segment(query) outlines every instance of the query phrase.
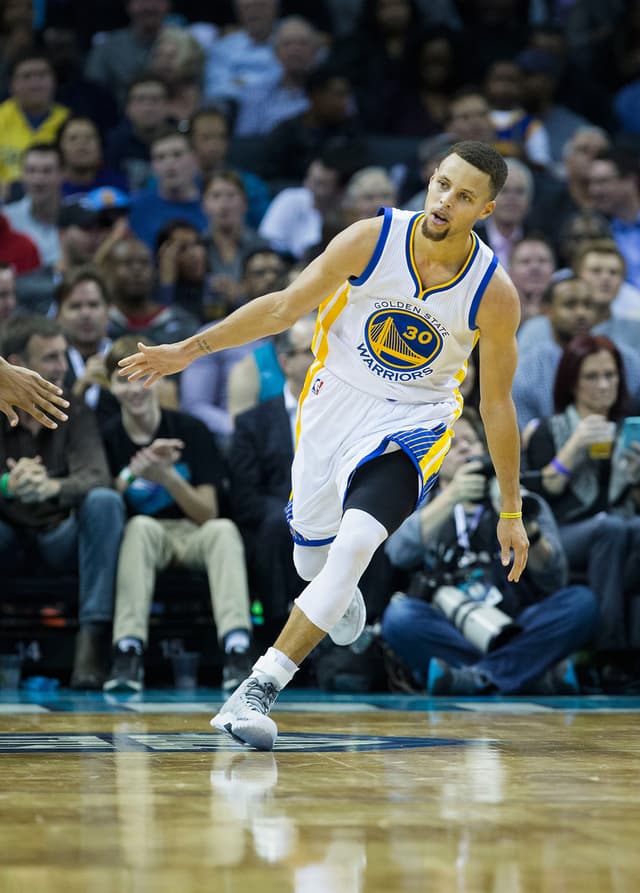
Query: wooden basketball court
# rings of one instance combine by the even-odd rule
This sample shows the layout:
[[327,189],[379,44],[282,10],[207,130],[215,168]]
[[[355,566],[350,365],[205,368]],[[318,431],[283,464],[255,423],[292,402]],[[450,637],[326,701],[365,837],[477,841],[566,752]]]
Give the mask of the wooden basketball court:
[[408,893],[635,893],[640,887],[640,744],[638,734],[639,698],[455,700],[378,696],[332,697],[305,690],[285,692],[274,713],[281,734],[273,754],[251,752],[209,729],[208,720],[221,701],[219,691],[201,690],[191,695],[151,691],[137,700],[61,694],[46,696],[0,693],[0,892],[5,893],[249,893],[349,893],[402,891]]

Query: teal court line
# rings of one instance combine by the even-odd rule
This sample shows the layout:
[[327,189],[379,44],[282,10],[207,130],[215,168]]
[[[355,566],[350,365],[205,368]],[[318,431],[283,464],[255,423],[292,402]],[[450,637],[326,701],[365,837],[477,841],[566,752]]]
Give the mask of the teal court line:
[[[516,714],[543,712],[615,712],[640,713],[640,696],[522,697],[449,698],[383,693],[351,694],[335,694],[312,689],[294,689],[282,692],[273,712],[362,713],[382,711],[437,712],[511,713]],[[225,698],[219,689],[200,688],[189,692],[183,692],[172,689],[154,689],[133,695],[108,695],[100,693],[80,693],[61,688],[51,692],[41,692],[0,690],[0,716],[27,713],[204,713],[215,712]]]

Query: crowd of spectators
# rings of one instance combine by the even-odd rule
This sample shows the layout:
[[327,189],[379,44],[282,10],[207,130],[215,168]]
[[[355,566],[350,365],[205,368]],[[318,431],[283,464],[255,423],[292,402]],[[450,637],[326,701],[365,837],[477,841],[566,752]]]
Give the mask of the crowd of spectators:
[[[581,647],[632,673],[640,639],[640,439],[624,423],[640,413],[640,8],[638,0],[275,0],[93,0],[7,0],[0,4],[0,327],[2,355],[63,383],[72,400],[69,423],[54,432],[0,423],[0,548],[17,575],[35,567],[79,574],[79,627],[72,681],[76,687],[141,688],[155,574],[170,564],[206,571],[228,689],[243,676],[251,651],[250,598],[261,599],[268,622],[280,623],[301,585],[292,565],[284,517],[294,436],[292,420],[310,350],[313,322],[304,318],[284,335],[202,358],[181,375],[146,391],[113,375],[116,364],[136,342],[176,342],[295,277],[341,229],[390,205],[420,212],[439,155],[460,139],[483,139],[504,153],[510,170],[493,215],[475,228],[513,277],[523,308],[514,396],[522,434],[524,485],[538,500],[527,592],[511,613],[523,630],[496,658],[476,654],[410,586],[416,575],[439,566],[433,543],[451,538],[455,519],[494,518],[476,473],[451,455],[438,494],[389,543],[369,604],[369,627],[382,630],[387,657],[411,689],[443,692],[540,690],[566,686],[570,674],[534,657],[538,642],[557,624],[556,664]],[[477,406],[479,370],[473,358],[465,386],[468,404]],[[484,452],[480,432],[465,430],[474,457]],[[393,596],[393,585],[380,597],[380,582],[394,579],[407,592]],[[105,640],[112,638],[111,664],[105,657]],[[487,534],[482,550],[498,547]]]

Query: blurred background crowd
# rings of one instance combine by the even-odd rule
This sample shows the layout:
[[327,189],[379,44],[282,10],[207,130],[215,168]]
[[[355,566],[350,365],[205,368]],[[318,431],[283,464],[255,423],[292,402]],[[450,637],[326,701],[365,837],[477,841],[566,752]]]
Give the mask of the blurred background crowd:
[[[514,280],[523,307],[514,395],[523,439],[523,484],[540,502],[527,521],[532,548],[531,594],[510,609],[523,631],[511,641],[521,668],[486,666],[462,642],[441,644],[430,599],[409,585],[444,559],[427,551],[454,521],[455,505],[492,510],[486,493],[481,430],[472,416],[436,497],[382,550],[364,581],[370,615],[367,635],[342,675],[356,685],[370,684],[379,651],[384,655],[387,682],[417,692],[522,691],[579,649],[600,669],[594,688],[632,684],[640,645],[640,434],[632,419],[640,414],[640,2],[634,0],[186,0],[0,0],[0,330],[3,357],[28,365],[65,387],[73,399],[70,423],[53,434],[25,425],[17,432],[0,425],[0,547],[6,575],[78,573],[80,620],[71,682],[78,687],[141,688],[156,574],[175,566],[207,575],[226,688],[233,688],[250,664],[256,630],[249,607],[259,603],[262,632],[277,630],[299,590],[285,519],[295,408],[309,360],[313,321],[306,318],[278,337],[205,357],[150,391],[117,378],[117,361],[144,342],[178,341],[292,279],[346,226],[390,205],[420,212],[438,157],[459,139],[490,142],[508,158],[509,174],[493,215],[476,228]],[[574,622],[542,667],[523,643],[532,625],[520,615],[560,592]],[[477,408],[480,371],[472,357],[464,388],[468,406]],[[472,550],[478,523],[461,542],[460,523],[452,532],[458,552],[493,551],[492,542]],[[573,685],[565,660],[548,690]],[[326,648],[324,677],[336,680],[334,657]],[[546,620],[556,632],[568,618],[554,609]],[[539,649],[552,633],[538,626]],[[469,679],[451,671],[472,666]]]

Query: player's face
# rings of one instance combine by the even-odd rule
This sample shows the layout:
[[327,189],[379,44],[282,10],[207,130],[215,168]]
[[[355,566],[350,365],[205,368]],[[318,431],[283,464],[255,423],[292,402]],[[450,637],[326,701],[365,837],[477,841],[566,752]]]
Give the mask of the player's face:
[[441,241],[449,237],[468,232],[477,219],[487,217],[493,210],[496,202],[491,199],[489,176],[455,154],[446,157],[435,171],[430,180],[425,205],[425,217],[421,228],[423,236],[433,241]]

